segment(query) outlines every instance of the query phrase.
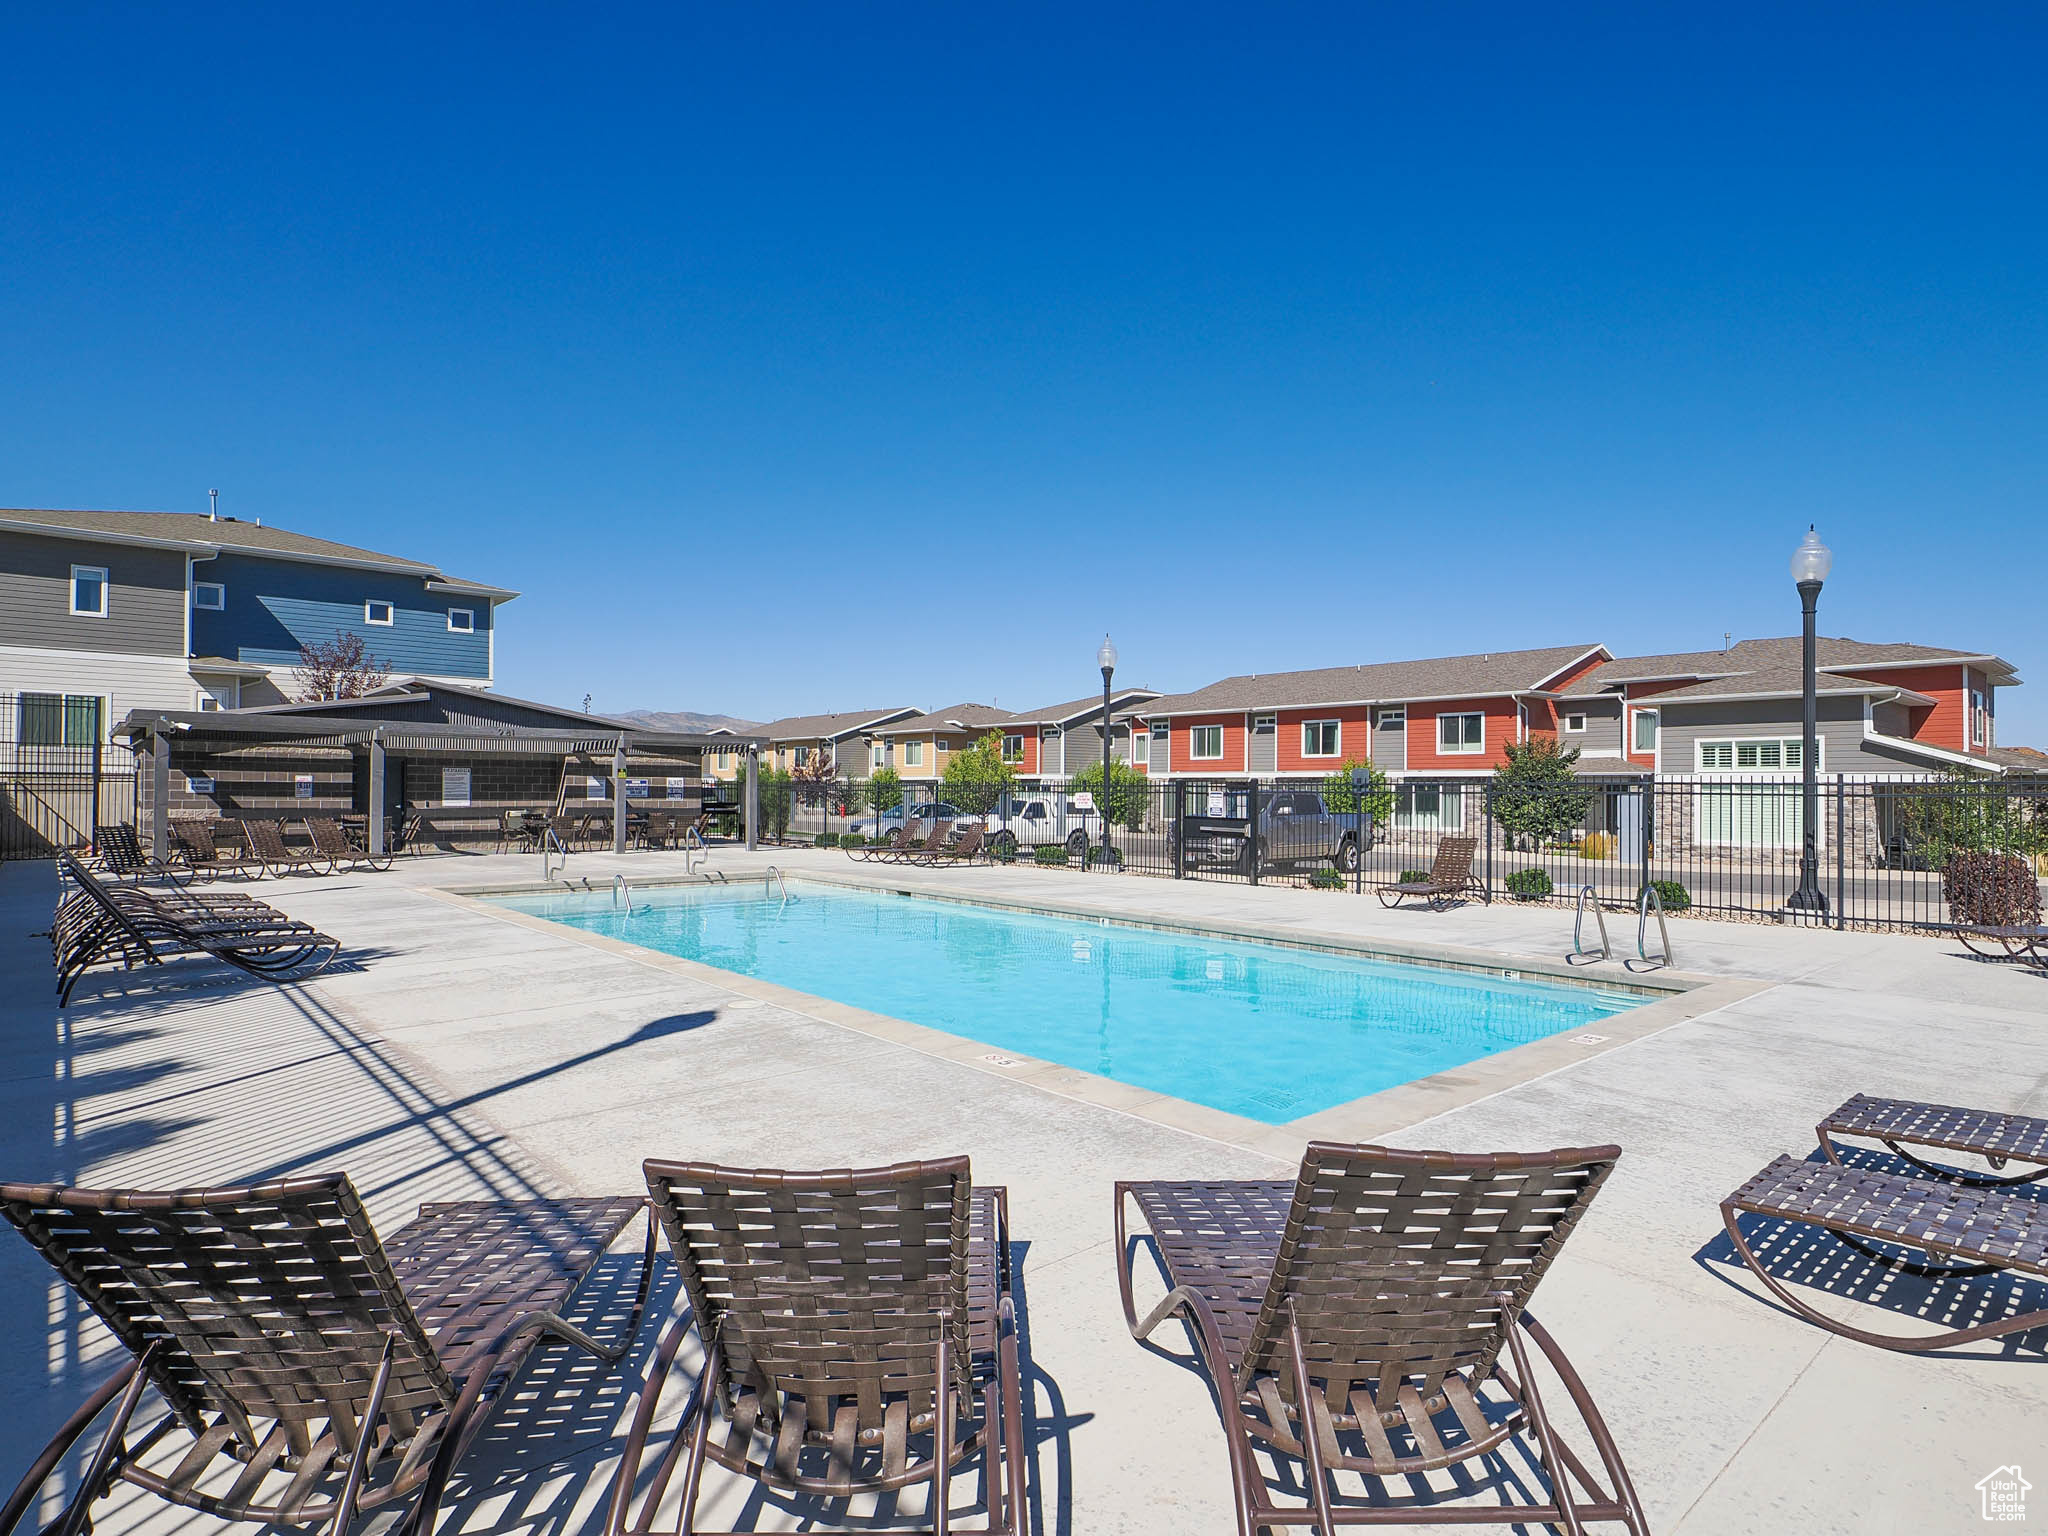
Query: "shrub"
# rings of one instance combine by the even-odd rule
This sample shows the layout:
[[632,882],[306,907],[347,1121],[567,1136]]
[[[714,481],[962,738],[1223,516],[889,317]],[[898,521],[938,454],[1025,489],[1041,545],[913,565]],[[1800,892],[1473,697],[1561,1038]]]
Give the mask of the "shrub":
[[868,839],[864,834],[853,832],[846,832],[838,836],[838,846],[845,848],[857,848],[866,846]]
[[1503,747],[1508,761],[1494,772],[1491,782],[1491,811],[1493,819],[1509,837],[1510,846],[1538,846],[1565,836],[1582,824],[1591,803],[1591,791],[1573,770],[1580,756],[1578,748],[1560,751],[1552,738],[1538,737],[1524,743],[1509,742]]
[[2013,853],[1982,851],[1953,853],[1942,868],[1943,893],[1954,922],[1994,926],[2038,925],[2042,919],[2038,884],[2027,860]]
[[1066,865],[1069,861],[1067,852],[1063,844],[1041,844],[1034,849],[1034,862],[1041,866]]
[[1099,810],[1105,810],[1112,824],[1131,830],[1142,828],[1149,803],[1149,778],[1127,763],[1112,759],[1110,766],[1110,788],[1106,798],[1102,791],[1103,770],[1100,762],[1094,762],[1074,776],[1068,787],[1070,792],[1088,792]]
[[868,808],[879,814],[893,809],[902,804],[904,798],[899,774],[894,768],[885,767],[875,771],[864,788],[860,797]]
[[973,743],[951,754],[942,777],[942,797],[968,815],[983,815],[993,810],[1013,789],[1015,776],[1013,767],[1002,759],[1002,732],[992,731]]
[[1616,840],[1612,834],[1595,832],[1586,834],[1579,842],[1577,849],[1580,856],[1588,860],[1603,860],[1613,857],[1616,846]]
[[1018,851],[1014,843],[1007,840],[999,840],[989,846],[989,857],[992,862],[1007,865],[1015,863]]
[[824,831],[817,835],[815,846],[821,848],[826,848],[840,846],[842,841],[841,834],[829,831]]
[[1345,877],[1334,869],[1318,869],[1309,873],[1308,880],[1310,888],[1322,890],[1342,890],[1345,884]]
[[1534,900],[1549,896],[1554,890],[1554,883],[1545,869],[1533,867],[1514,871],[1507,875],[1503,883],[1508,893],[1520,900]]
[[1118,870],[1122,865],[1122,856],[1116,848],[1097,845],[1088,849],[1085,861],[1088,867],[1103,866]]
[[1407,869],[1400,872],[1397,882],[1402,884],[1425,882],[1431,878],[1430,871],[1418,869]]
[[1683,884],[1674,880],[1656,880],[1651,882],[1651,886],[1655,891],[1665,911],[1670,912],[1687,910],[1692,905],[1689,893]]
[[[1347,759],[1340,770],[1323,778],[1321,790],[1327,808],[1334,814],[1347,817],[1362,809],[1377,828],[1385,829],[1391,825],[1394,809],[1394,797],[1387,774],[1383,769],[1362,759]],[[1352,773],[1361,767],[1367,771],[1368,785],[1362,797],[1353,784]]]

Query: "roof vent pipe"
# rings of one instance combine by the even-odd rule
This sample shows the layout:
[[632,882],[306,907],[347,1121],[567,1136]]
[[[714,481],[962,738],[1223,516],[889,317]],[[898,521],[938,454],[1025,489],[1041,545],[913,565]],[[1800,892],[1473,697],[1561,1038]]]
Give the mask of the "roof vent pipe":
[[210,499],[209,522],[218,521],[217,501],[219,493],[217,489],[209,489],[208,494]]

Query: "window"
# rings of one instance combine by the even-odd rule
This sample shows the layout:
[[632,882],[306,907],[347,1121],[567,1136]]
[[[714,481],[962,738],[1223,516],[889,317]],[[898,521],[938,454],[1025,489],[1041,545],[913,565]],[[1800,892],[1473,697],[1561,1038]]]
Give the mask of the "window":
[[108,611],[108,577],[106,568],[72,565],[70,614],[81,616],[106,616]]
[[225,600],[225,588],[223,583],[203,582],[196,582],[193,588],[193,608],[202,610],[219,611],[224,610]]
[[1394,822],[1397,827],[1427,831],[1457,832],[1462,826],[1463,793],[1459,786],[1452,784],[1403,783],[1395,786]]
[[1134,765],[1149,765],[1149,736],[1146,731],[1134,725],[1131,732],[1131,747]]
[[1274,734],[1277,729],[1277,716],[1273,714],[1262,714],[1254,716],[1253,727],[1254,732],[1261,735]]
[[1484,751],[1484,716],[1479,711],[1438,715],[1438,750],[1445,754],[1476,754]]
[[475,616],[473,608],[450,608],[447,613],[447,630],[452,633],[470,634],[475,632]]
[[394,622],[394,606],[392,602],[383,600],[365,600],[365,624],[390,627]]
[[101,701],[99,697],[32,693],[19,695],[17,740],[20,746],[87,746],[100,740]]
[[1024,755],[1024,737],[1020,734],[1007,734],[1003,737],[1001,753],[1002,761],[1006,763],[1022,763]]
[[935,752],[941,754],[948,753],[953,750],[950,738],[936,738],[935,743]]
[[1302,752],[1304,757],[1334,757],[1340,755],[1340,722],[1336,720],[1304,721],[1302,728]]
[[197,707],[200,712],[216,712],[222,709],[221,700],[209,693],[202,692],[197,698]]
[[1982,748],[1989,746],[1989,729],[1990,709],[1988,696],[1982,690],[1970,689],[1971,741],[1974,746]]
[[1656,709],[1638,709],[1633,712],[1631,732],[1631,751],[1645,755],[1654,754],[1658,747],[1659,713]]
[[1405,732],[1406,720],[1405,708],[1378,710],[1376,717],[1377,728],[1383,732],[1400,733]]
[[1190,758],[1197,760],[1220,760],[1224,755],[1223,738],[1224,734],[1222,725],[1203,725],[1190,727]]
[[915,767],[922,766],[924,741],[916,739],[908,739],[904,743],[903,760],[905,767]]
[[[1701,772],[1751,772],[1755,773],[1798,772],[1803,768],[1803,743],[1800,737],[1777,738],[1702,740],[1696,744],[1697,763]],[[1820,758],[1824,765],[1824,745]]]
[[883,767],[885,760],[885,748],[883,742],[878,739],[871,742],[871,771],[878,771]]
[[794,766],[800,768],[805,767],[809,764],[812,749],[807,746],[798,746],[794,748],[793,759]]
[[1582,713],[1566,714],[1563,718],[1564,731],[1569,734],[1581,734],[1585,732],[1587,716]]

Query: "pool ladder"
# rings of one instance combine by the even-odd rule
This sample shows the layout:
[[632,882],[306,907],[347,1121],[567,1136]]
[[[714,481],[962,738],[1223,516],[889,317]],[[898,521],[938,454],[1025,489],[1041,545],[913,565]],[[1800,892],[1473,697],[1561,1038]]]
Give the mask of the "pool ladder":
[[[1633,971],[1668,967],[1673,964],[1672,951],[1663,903],[1655,885],[1646,880],[1639,895],[1638,908],[1639,919],[1637,944],[1638,958],[1624,960],[1624,968]],[[1653,957],[1646,948],[1647,927],[1652,907],[1656,913],[1660,934],[1660,952]]]
[[785,880],[779,868],[771,864],[764,873],[764,895],[770,886],[781,889],[781,905],[778,909],[778,913],[789,904],[790,899]]
[[[1568,964],[1574,965],[1594,963],[1613,959],[1613,951],[1603,913],[1593,886],[1587,883],[1580,888],[1577,899],[1571,952],[1566,957]],[[1595,949],[1588,949],[1583,942],[1584,920],[1590,905],[1599,931],[1599,946]]]
[[632,907],[630,886],[623,873],[615,873],[612,885],[613,906],[615,910],[620,906],[622,899],[626,915],[630,917],[632,913]]
[[[540,850],[543,861],[543,882],[551,882],[556,871],[566,871],[568,852],[553,828],[549,827],[543,833],[540,844]],[[555,854],[559,854],[559,864],[554,863]]]
[[693,824],[685,830],[682,845],[685,856],[685,873],[689,874],[708,864],[708,850],[697,827]]

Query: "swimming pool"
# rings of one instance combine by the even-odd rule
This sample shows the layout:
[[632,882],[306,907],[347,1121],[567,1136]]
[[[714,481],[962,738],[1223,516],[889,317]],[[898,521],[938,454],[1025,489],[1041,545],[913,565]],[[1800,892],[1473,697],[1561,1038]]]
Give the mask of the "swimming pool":
[[1233,940],[798,881],[787,903],[754,887],[667,887],[633,892],[630,915],[606,893],[496,897],[513,909],[1275,1125],[1626,1011],[1652,999],[1598,988],[1358,958],[1277,944]]

